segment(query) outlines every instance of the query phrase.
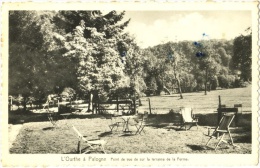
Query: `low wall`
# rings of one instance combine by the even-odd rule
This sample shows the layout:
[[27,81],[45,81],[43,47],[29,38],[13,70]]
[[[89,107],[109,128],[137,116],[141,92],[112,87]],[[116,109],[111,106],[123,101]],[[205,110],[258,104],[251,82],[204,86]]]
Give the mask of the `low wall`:
[[[177,118],[173,116],[177,114],[172,113],[168,113],[166,114],[153,114],[149,115],[150,120],[150,124],[155,126],[164,125],[168,125],[174,123],[174,118]],[[218,116],[217,112],[213,113],[201,114],[197,114],[194,116],[198,117],[198,125],[203,126],[213,126],[213,127],[218,125]],[[235,125],[235,120],[232,122],[231,127],[246,127],[250,128],[252,127],[251,122],[252,124],[252,113],[242,113],[244,114],[238,113],[237,117],[237,125]]]
[[[196,114],[196,117],[200,118],[198,124],[204,126],[202,125],[209,126],[216,126],[218,123],[218,116],[217,111],[216,113],[200,114]],[[232,126],[245,127],[251,127],[252,119],[252,113],[243,113],[245,114],[238,113],[237,118],[237,125],[235,125],[235,118],[231,125],[232,128]]]

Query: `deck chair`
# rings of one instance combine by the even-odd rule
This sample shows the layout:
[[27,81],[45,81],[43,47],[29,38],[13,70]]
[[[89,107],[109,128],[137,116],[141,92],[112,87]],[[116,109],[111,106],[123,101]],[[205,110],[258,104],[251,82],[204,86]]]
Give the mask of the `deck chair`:
[[[196,118],[194,117],[192,112],[193,112],[192,108],[190,108],[184,107],[186,108],[181,108],[180,112],[181,112],[182,117],[183,121],[182,119],[183,124],[182,122],[181,127],[185,127],[185,130],[187,130],[187,128],[190,129],[192,126],[196,125],[198,130],[198,118]],[[188,127],[189,126],[189,128]]]
[[[96,140],[88,140],[78,131],[74,125],[72,127],[75,132],[77,133],[78,139],[78,145],[77,150],[79,154],[84,154],[89,152],[91,151],[87,150],[84,152],[82,151],[89,147],[90,148],[93,150],[95,150],[94,146],[97,146],[101,148],[102,152],[106,153],[104,147],[104,146],[106,143],[106,141],[98,139]],[[87,145],[87,147],[83,149],[81,149],[81,143],[82,141],[86,143]]]
[[57,126],[58,117],[57,113],[56,113],[52,111],[50,111],[48,110],[47,116],[49,120],[54,127],[55,129]]
[[230,132],[229,127],[233,120],[235,116],[235,114],[224,114],[221,119],[218,126],[216,127],[214,131],[210,137],[210,138],[206,144],[207,147],[209,143],[212,138],[220,139],[215,147],[215,151],[216,150],[220,143],[223,142],[228,143],[228,142],[224,140],[224,136],[227,132],[228,133],[230,138],[231,144],[231,145],[235,146],[237,145],[234,145],[232,137]]
[[134,125],[137,129],[136,133],[134,134],[141,134],[142,132],[145,133],[144,127],[145,128],[148,124],[148,112],[145,112],[140,119],[139,117],[138,119],[138,116],[135,118],[132,119],[136,122],[133,124],[130,125]]

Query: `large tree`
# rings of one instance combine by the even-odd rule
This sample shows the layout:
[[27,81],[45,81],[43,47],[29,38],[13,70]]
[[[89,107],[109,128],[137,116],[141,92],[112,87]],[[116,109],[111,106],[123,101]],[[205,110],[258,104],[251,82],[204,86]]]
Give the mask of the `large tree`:
[[252,72],[252,35],[251,33],[246,35],[241,35],[235,38],[234,41],[234,55],[232,58],[234,66],[236,69],[241,71],[241,79],[245,81],[251,81],[252,79],[251,70]]
[[[79,89],[83,92],[88,92],[90,96],[90,110],[92,110],[91,106],[92,98],[97,102],[98,96],[98,92],[103,95],[99,95],[105,97],[113,90],[126,86],[130,82],[124,72],[124,64],[121,55],[123,51],[119,49],[120,44],[124,39],[124,35],[123,30],[127,25],[129,21],[121,23],[120,22],[123,18],[124,12],[119,13],[115,11],[112,11],[104,15],[99,11],[95,11],[96,15],[93,15],[93,11],[80,11],[74,12],[68,11],[60,13],[66,19],[76,16],[79,17],[77,25],[74,24],[74,29],[70,33],[68,29],[64,37],[63,44],[66,51],[63,57],[68,57],[76,60],[77,70],[77,74]],[[68,24],[70,23],[67,19]]]
[[56,91],[58,93],[62,91],[64,87],[73,87],[75,79],[74,76],[69,74],[76,74],[70,59],[62,58],[62,51],[58,46],[55,39],[56,34],[59,30],[53,23],[53,19],[57,13],[53,11],[10,11],[9,16],[9,89],[9,95],[15,95],[22,94],[24,109],[26,109],[26,104],[30,95],[38,99],[45,99],[47,95]]

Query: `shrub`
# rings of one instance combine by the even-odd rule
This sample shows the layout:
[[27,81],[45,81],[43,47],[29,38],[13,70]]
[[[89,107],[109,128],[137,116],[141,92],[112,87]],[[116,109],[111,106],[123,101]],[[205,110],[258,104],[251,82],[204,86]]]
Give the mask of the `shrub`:
[[230,88],[235,81],[235,77],[232,75],[225,75],[227,76],[223,75],[219,75],[221,76],[218,76],[219,86],[223,88]]

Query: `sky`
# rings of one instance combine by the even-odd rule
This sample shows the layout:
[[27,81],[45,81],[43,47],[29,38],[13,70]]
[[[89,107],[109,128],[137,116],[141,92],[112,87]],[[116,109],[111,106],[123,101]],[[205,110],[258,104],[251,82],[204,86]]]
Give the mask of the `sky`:
[[176,42],[179,41],[188,40],[197,41],[203,39],[225,39],[229,40],[234,38],[239,35],[244,33],[247,28],[251,26],[251,11],[221,11],[216,11],[126,11],[125,18],[126,19],[132,18],[128,26],[125,31],[129,32],[132,35],[136,38],[136,40],[140,47],[144,48],[156,45],[170,41]]

